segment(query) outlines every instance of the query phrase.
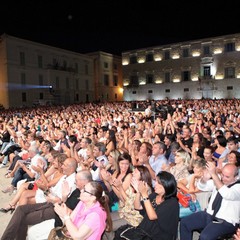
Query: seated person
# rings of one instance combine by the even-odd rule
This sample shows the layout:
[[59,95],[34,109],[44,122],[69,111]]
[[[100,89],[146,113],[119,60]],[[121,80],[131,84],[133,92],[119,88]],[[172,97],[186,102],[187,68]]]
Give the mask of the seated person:
[[[212,194],[206,211],[201,211],[192,214],[182,219],[180,223],[180,239],[188,240],[192,240],[192,235],[193,231],[197,230],[201,230],[200,237],[201,240],[212,240],[216,239],[222,235],[227,234],[234,234],[236,231],[239,223],[240,209],[240,185],[237,179],[238,171],[236,166],[232,164],[226,164],[222,169],[222,173],[220,178],[214,163],[209,162],[206,167],[208,171],[202,176],[201,180],[198,184],[198,188],[204,190],[212,188],[213,192]],[[212,181],[208,181],[211,177]]]
[[30,161],[29,165],[27,165],[23,163],[19,163],[20,167],[15,173],[14,177],[11,183],[11,186],[7,187],[6,189],[2,190],[3,193],[12,192],[17,187],[17,183],[21,180],[26,179],[26,181],[32,181],[36,180],[40,177],[38,171],[37,173],[34,169],[34,166],[38,166],[41,168],[46,169],[47,167],[47,163],[45,159],[41,156],[39,154],[38,148],[34,146],[31,146],[29,149],[29,153]]
[[104,194],[103,189],[100,183],[94,182],[90,182],[85,185],[85,187],[81,190],[80,201],[76,207],[72,212],[68,209],[64,203],[60,205],[56,203],[54,210],[60,217],[64,223],[66,227],[65,235],[74,239],[89,239],[100,240],[105,229],[109,231],[111,228],[111,219],[110,212],[108,204],[108,197]]

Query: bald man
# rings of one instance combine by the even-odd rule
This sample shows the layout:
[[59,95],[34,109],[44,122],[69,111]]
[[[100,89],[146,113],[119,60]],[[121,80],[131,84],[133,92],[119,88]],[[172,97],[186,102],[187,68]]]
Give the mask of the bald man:
[[[46,203],[32,204],[24,205],[17,207],[9,223],[2,236],[1,240],[14,239],[19,240],[26,239],[28,228],[31,224],[36,226],[31,226],[28,235],[28,239],[39,239],[47,239],[49,233],[51,229],[55,226],[61,226],[62,224],[61,219],[55,214],[54,207],[53,203],[45,202]],[[77,188],[70,194],[71,189],[70,189],[68,184],[64,184],[62,194],[62,200],[69,208],[73,210],[79,201],[80,190],[84,188],[84,187],[88,182],[92,181],[92,177],[91,173],[87,170],[82,170],[76,174],[76,182]],[[66,161],[66,168],[70,167],[76,168],[77,164],[72,160]],[[51,219],[51,221],[45,221]]]
[[[233,164],[226,164],[222,169],[221,177],[217,172],[215,163],[209,162],[207,166],[207,171],[199,183],[197,187],[201,190],[211,190],[211,185],[213,191],[206,211],[197,212],[187,217],[181,219],[180,226],[180,239],[185,240],[192,240],[192,232],[195,230],[202,230],[199,239],[202,240],[214,240],[223,235],[228,234],[234,234],[239,226],[240,206],[240,183],[237,177],[238,175],[238,171],[237,167]],[[218,205],[214,200],[218,198],[219,208],[213,207]],[[206,181],[210,179],[211,177],[212,181]]]

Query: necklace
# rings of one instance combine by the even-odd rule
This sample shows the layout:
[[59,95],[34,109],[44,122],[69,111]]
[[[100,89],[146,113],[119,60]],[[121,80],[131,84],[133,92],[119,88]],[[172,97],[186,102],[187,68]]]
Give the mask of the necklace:
[[161,200],[158,204],[156,199],[157,197],[153,199],[151,203],[152,203],[153,208],[156,209],[158,205],[160,205],[163,200]]

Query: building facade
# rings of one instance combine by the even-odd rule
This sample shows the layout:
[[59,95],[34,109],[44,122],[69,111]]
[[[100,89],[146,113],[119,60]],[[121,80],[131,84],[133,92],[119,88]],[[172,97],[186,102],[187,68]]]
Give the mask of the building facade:
[[123,92],[122,69],[122,58],[119,56],[114,56],[111,54],[99,51],[100,52],[89,53],[88,55],[94,58],[94,73],[95,95],[95,99],[99,102],[104,102],[123,101]]
[[[111,94],[115,87],[110,81],[116,80],[116,85],[122,84],[121,67],[121,57],[118,58],[106,53],[82,54],[30,41],[3,34],[0,40],[0,102],[5,108],[20,107],[30,107],[34,105],[52,105],[82,103],[98,101],[100,96],[108,93],[108,97],[103,96],[102,99],[106,97],[107,101],[123,100],[119,95]],[[109,85],[99,85],[104,84],[104,75],[107,70],[109,76]],[[112,66],[106,69],[104,66],[105,62]],[[100,77],[99,73],[103,73]],[[115,76],[118,76],[117,81]]]
[[124,96],[124,101],[152,100],[150,99],[159,100],[168,98],[171,99],[195,99],[208,98],[212,99],[229,98],[240,98],[240,34],[232,34],[223,36],[165,45],[134,50],[122,53],[123,76]]

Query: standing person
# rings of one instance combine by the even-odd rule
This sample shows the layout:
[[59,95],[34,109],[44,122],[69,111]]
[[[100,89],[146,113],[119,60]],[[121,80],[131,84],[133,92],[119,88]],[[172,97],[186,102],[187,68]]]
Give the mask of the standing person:
[[[44,202],[46,203],[41,203],[24,205],[17,207],[9,223],[2,236],[1,240],[15,239],[18,240],[26,239],[27,231],[29,239],[38,239],[38,236],[45,237],[47,238],[53,226],[55,225],[55,227],[64,225],[59,216],[55,213],[53,204],[48,202]],[[68,208],[73,210],[77,205],[79,201],[79,197],[80,191],[88,182],[92,181],[91,173],[87,170],[80,170],[76,175],[76,182],[77,188],[70,195],[70,190],[69,185],[65,183],[63,187],[63,196],[62,201]],[[55,224],[51,225],[47,220],[54,219]],[[29,225],[34,225],[30,227],[29,232],[28,229]]]
[[131,234],[131,236],[138,237],[139,233],[147,238],[143,239],[160,240],[169,240],[176,239],[179,219],[179,206],[177,198],[177,185],[176,181],[174,177],[171,173],[165,171],[159,172],[156,177],[156,184],[154,188],[154,192],[148,195],[148,186],[143,182],[133,185],[137,192],[136,197],[134,204],[135,209],[139,210],[143,216],[143,219],[140,224],[136,227],[131,227],[123,234],[124,238],[121,237],[117,234],[115,234],[115,240],[122,239],[132,239],[134,238],[129,238],[128,234]]
[[[222,169],[221,180],[217,172],[216,167],[214,163],[209,162],[207,165],[208,174],[205,173],[201,180],[198,184],[199,189],[203,190],[205,189],[209,189],[212,187],[213,191],[206,211],[201,211],[193,214],[182,219],[180,223],[180,239],[185,240],[192,240],[192,232],[195,230],[202,229],[200,236],[200,240],[213,240],[217,239],[220,235],[235,233],[237,229],[239,223],[240,209],[240,185],[237,181],[238,170],[236,166],[232,164],[226,164]],[[214,184],[210,185],[208,181],[211,177]]]

